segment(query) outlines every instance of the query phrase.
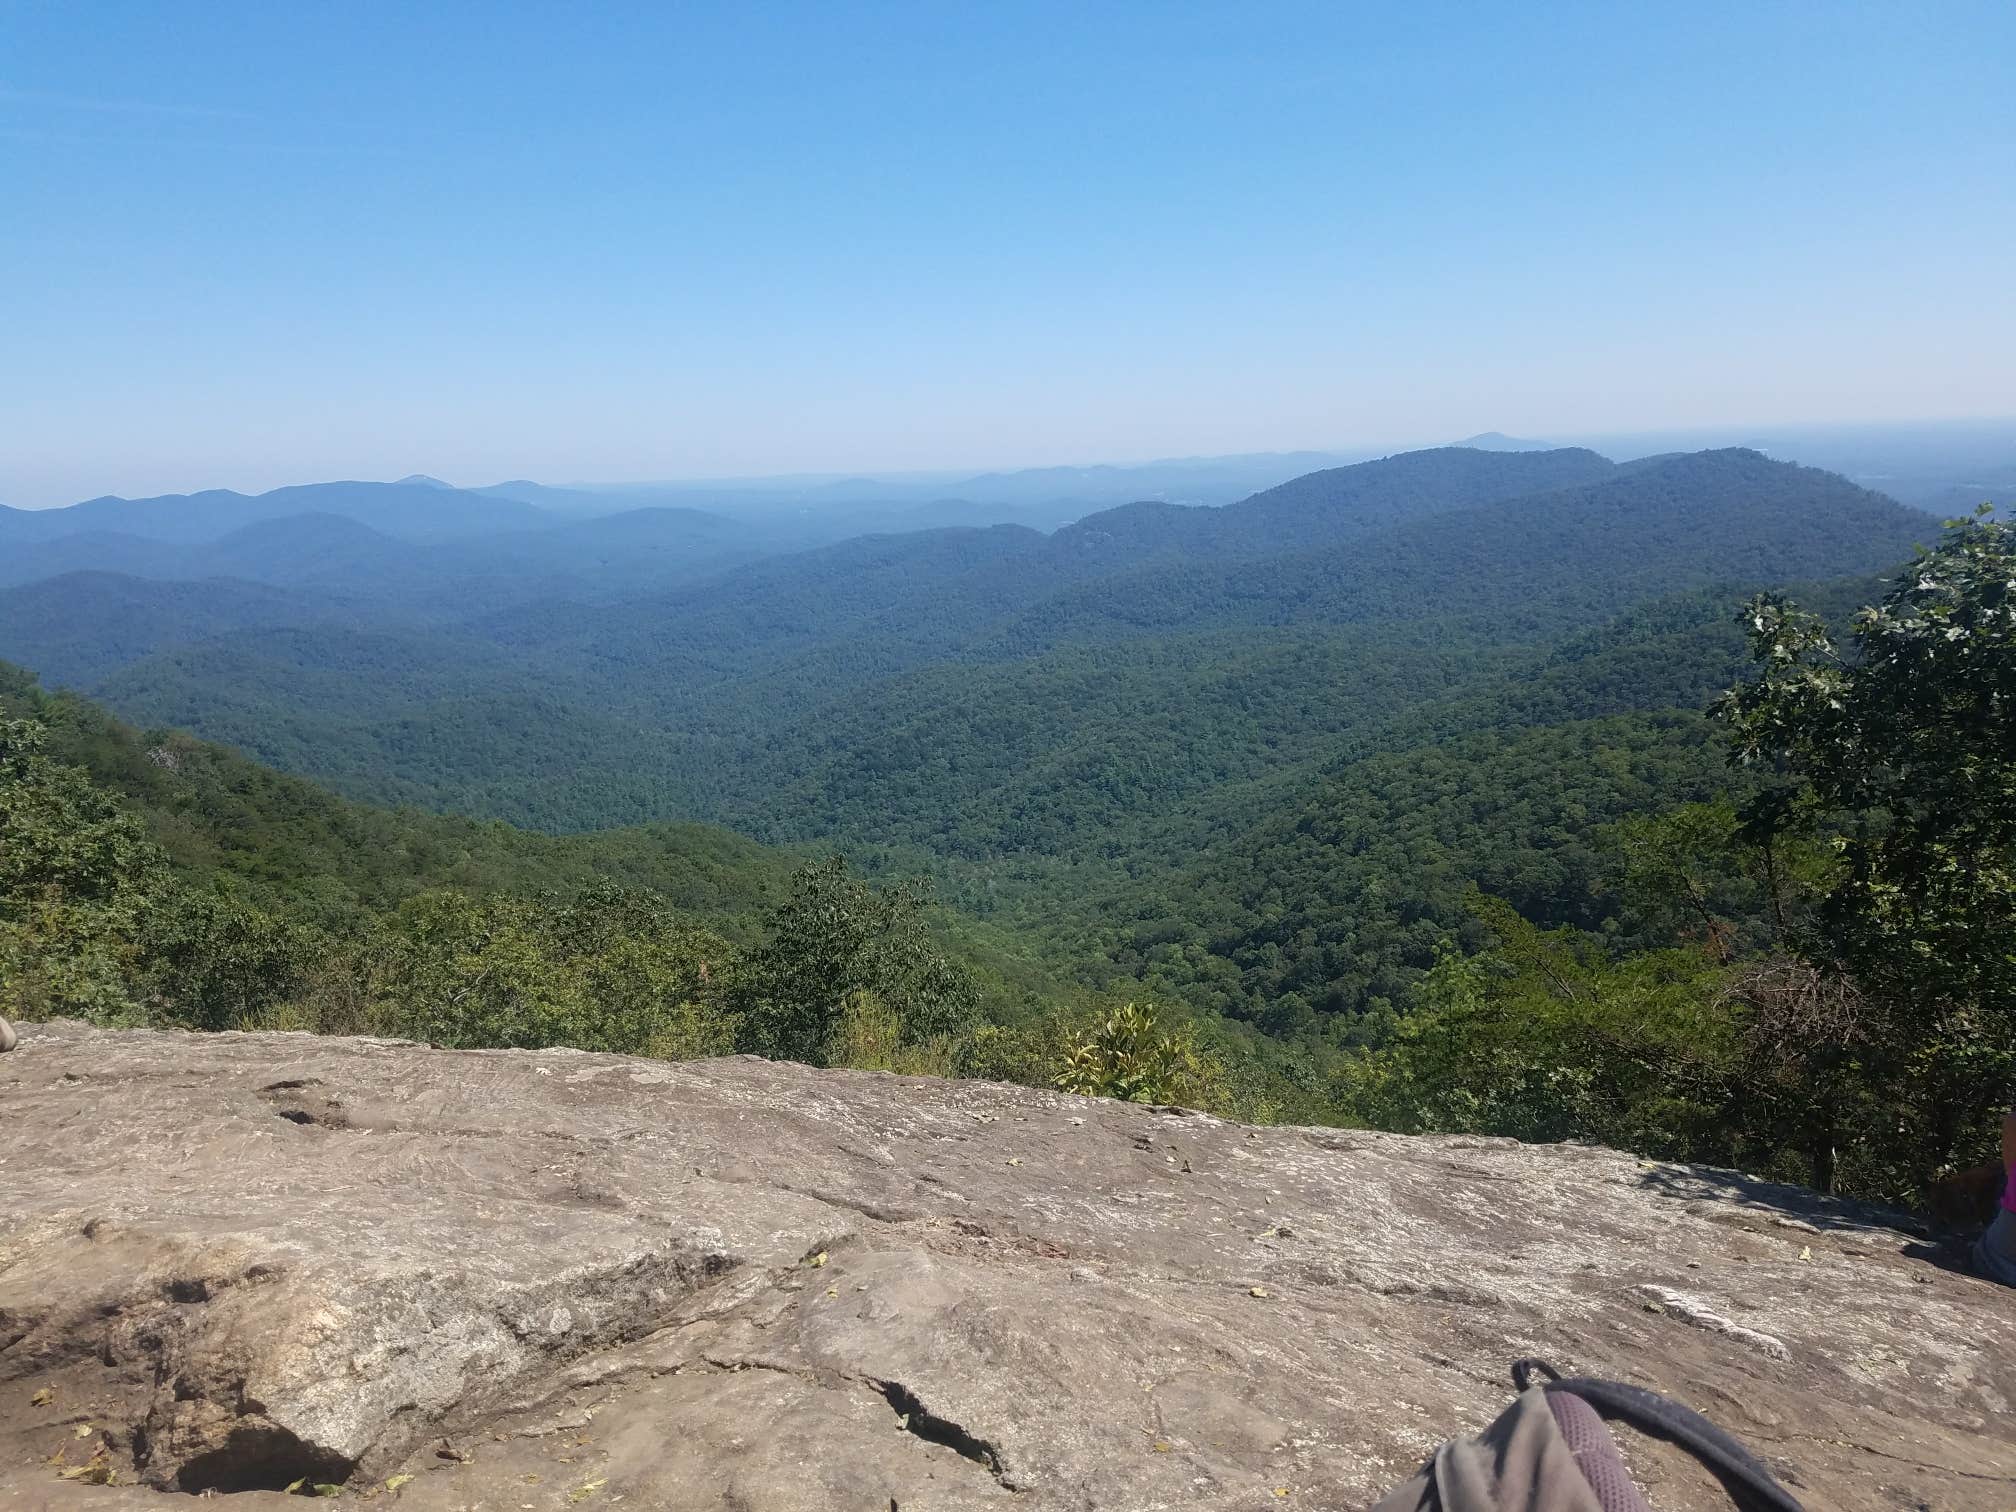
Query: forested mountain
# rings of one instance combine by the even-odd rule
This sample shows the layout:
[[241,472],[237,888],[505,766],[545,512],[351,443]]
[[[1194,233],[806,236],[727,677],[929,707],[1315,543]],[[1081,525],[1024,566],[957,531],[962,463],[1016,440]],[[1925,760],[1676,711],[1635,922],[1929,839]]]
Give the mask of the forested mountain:
[[[934,907],[915,886],[877,888],[849,876],[843,863],[770,850],[716,827],[675,823],[552,837],[488,821],[353,804],[176,731],[139,732],[72,694],[49,695],[24,671],[0,662],[0,1009],[13,1016],[60,1013],[216,1030],[245,1024],[403,1033],[460,1045],[563,1043],[676,1057],[744,1048],[950,1072],[953,1032],[975,1032],[972,1050],[1039,1014],[1068,1010],[1077,996],[993,929]],[[814,1036],[772,1040],[773,1019],[803,1012]],[[929,1052],[909,1043],[926,1023],[943,1031]],[[909,1001],[928,986],[932,1004]]]
[[[201,542],[84,535],[26,550],[123,551],[133,572],[69,572],[0,591],[0,649],[156,728],[185,728],[334,787],[340,799],[179,735],[135,736],[79,704],[15,689],[64,754],[137,809],[177,863],[243,887],[288,928],[328,931],[349,910],[385,949],[454,981],[428,934],[452,915],[463,960],[514,940],[559,983],[545,1032],[638,1045],[643,1028],[594,1027],[595,958],[576,949],[582,916],[529,898],[533,879],[644,887],[641,922],[675,903],[721,940],[760,940],[792,856],[839,850],[868,878],[932,877],[950,908],[933,926],[985,1010],[954,1033],[900,970],[882,984],[914,1054],[937,1066],[1048,1080],[1064,1021],[1120,998],[1153,998],[1186,1022],[1224,1108],[1313,1119],[1391,1106],[1414,1019],[1460,998],[1450,964],[1530,931],[1559,931],[1580,972],[1606,952],[1681,951],[1656,970],[1685,978],[1700,941],[1648,903],[1637,827],[1674,813],[1726,814],[1756,790],[1703,710],[1749,663],[1737,610],[1757,589],[1788,589],[1835,621],[1874,597],[1937,522],[1836,476],[1735,449],[1612,462],[1589,451],[1442,449],[1316,472],[1227,506],[1129,503],[1047,534],[1009,524],[864,536],[796,552],[755,545],[747,522],[662,507],[421,542],[325,513],[253,521]],[[767,1048],[781,965],[702,993],[692,952],[655,966],[706,1008],[678,1044]],[[800,916],[910,917],[838,874],[819,874]],[[1763,937],[1760,895],[1732,872],[1706,891],[1731,915],[1712,940]],[[386,1015],[397,1003],[364,955],[334,951],[328,970]],[[801,1051],[852,1056],[893,1029],[824,1027]],[[522,1032],[504,1008],[467,1042]],[[304,985],[319,1024],[354,1022]],[[359,799],[470,817],[390,814]],[[408,903],[445,887],[480,901]],[[864,934],[864,959],[896,960]],[[222,563],[235,575],[178,578]]]
[[[1443,449],[1322,472],[1228,508],[1127,505],[1047,536],[1010,526],[871,537],[755,561],[683,588],[590,604],[558,592],[487,611],[480,578],[449,578],[436,599],[274,595],[223,584],[194,595],[128,582],[119,590],[135,607],[79,616],[46,584],[0,594],[0,649],[101,694],[136,718],[191,727],[362,797],[393,798],[563,829],[678,814],[717,819],[770,837],[928,848],[937,860],[1133,853],[1135,827],[1175,825],[1192,799],[1232,813],[1242,791],[1368,738],[1375,725],[1467,689],[1475,699],[1533,671],[1549,646],[1674,589],[1719,584],[1724,592],[1697,612],[1711,623],[1749,587],[1872,571],[1905,558],[1932,522],[1835,477],[1741,452],[1685,454],[1620,469],[1587,451],[1500,453]],[[1562,718],[1663,706],[1654,689],[1701,682],[1654,666],[1607,704],[1569,696]],[[622,538],[634,515],[584,521],[565,530]],[[481,544],[493,553],[514,549],[509,533]]]
[[[1017,645],[1237,624],[1342,624],[1460,619],[1492,639],[1542,634],[1599,618],[1648,595],[1714,581],[1763,583],[1865,570],[1900,559],[1926,534],[1927,518],[1828,474],[1733,451],[1682,455],[1585,485],[1404,517],[1386,529],[1353,530],[1346,544],[1227,564],[1222,550],[1173,564],[1154,564],[1108,582],[1077,586],[1036,607],[1009,637]],[[1549,458],[1559,453],[1523,453],[1499,460]]]
[[[714,676],[789,675],[808,657],[818,686],[853,677],[845,659],[858,656],[862,675],[883,675],[913,658],[997,659],[1074,641],[1294,623],[1330,625],[1524,614],[1533,633],[1599,615],[1654,592],[1717,580],[1767,582],[1865,570],[1899,559],[1926,533],[1927,518],[1834,477],[1738,451],[1677,458],[1610,478],[1611,465],[1588,453],[1416,453],[1323,474],[1223,510],[1137,505],[1100,513],[1047,537],[1006,527],[867,539],[764,561],[674,595],[613,605],[560,627],[508,613],[482,627],[501,639],[553,648],[603,666],[642,670],[663,654],[690,663],[651,686],[686,688]],[[1560,478],[1594,474],[1604,482],[1561,491]]]
[[1295,549],[1336,544],[1401,521],[1604,480],[1617,470],[1609,460],[1585,449],[1530,447],[1494,452],[1463,446],[1406,453],[1378,462],[1312,472],[1255,495],[1217,517],[1223,524],[1212,544],[1248,555],[1270,555]]
[[[872,536],[741,563],[689,584],[624,598],[639,559],[672,541],[736,550],[746,528],[696,511],[648,509],[451,541],[402,541],[351,518],[312,513],[256,522],[204,543],[151,542],[156,564],[229,564],[237,577],[183,582],[94,571],[0,591],[0,651],[153,724],[191,729],[363,797],[500,817],[555,830],[702,817],[775,842],[840,845],[873,865],[934,872],[962,905],[1020,921],[1105,971],[1145,972],[1228,1013],[1274,1021],[1389,999],[1460,913],[1461,880],[1497,876],[1545,923],[1599,923],[1610,906],[1587,892],[1590,836],[1657,787],[1599,776],[1510,790],[1496,776],[1595,729],[1685,797],[1713,784],[1696,711],[1741,660],[1732,609],[1751,588],[1880,571],[1931,534],[1932,521],[1837,477],[1740,451],[1682,454],[1619,467],[1589,451],[1438,449],[1317,472],[1226,507],[1122,506],[1047,535],[1013,526]],[[1363,915],[1358,883],[1280,860],[1275,831],[1343,835],[1338,815],[1386,802],[1410,794],[1367,875],[1413,924],[1396,932]],[[1446,831],[1421,763],[1497,794],[1461,831]],[[1294,906],[1272,924],[1244,876],[1296,877]],[[1518,877],[1566,866],[1576,902]],[[1087,929],[1088,911],[1122,927]]]
[[0,593],[0,642],[9,657],[34,668],[53,684],[90,688],[122,668],[178,648],[215,641],[235,633],[318,623],[341,624],[362,611],[362,606],[240,580],[162,581],[102,571],[72,571]]
[[[741,528],[683,511],[646,510],[432,546],[392,540],[356,522],[312,516],[254,526],[205,548],[237,562],[299,542],[298,573],[373,584],[363,595],[88,574],[0,592],[0,647],[150,723],[190,728],[360,797],[501,817],[557,831],[703,817],[775,843],[837,845],[874,870],[932,873],[957,905],[1008,926],[1088,990],[1126,981],[1287,1038],[1394,1011],[1451,932],[1473,936],[1464,891],[1483,885],[1544,926],[1612,927],[1621,907],[1601,838],[1619,818],[1726,790],[1729,779],[1698,710],[1741,669],[1734,609],[1756,587],[1848,577],[1806,595],[1841,609],[1932,533],[1932,521],[1839,478],[1737,450],[1615,464],[1591,452],[1443,449],[1317,472],[1222,509],[1130,504],[1047,535],[1009,525],[866,537],[729,566],[712,578],[624,598],[626,558],[664,537]],[[487,598],[477,556],[496,566],[533,544],[561,563],[557,541],[593,541],[611,564],[590,595]]]
[[47,692],[23,669],[0,662],[0,719],[31,719],[43,729],[49,757],[84,770],[95,784],[125,804],[174,865],[195,876],[225,875],[262,897],[313,895],[333,922],[391,905],[426,889],[450,885],[527,896],[604,881],[649,888],[716,925],[742,928],[763,904],[780,896],[795,859],[713,826],[673,824],[579,836],[546,836],[475,818],[404,811],[345,802],[307,781],[263,768],[231,750],[171,730],[139,731],[81,697]]

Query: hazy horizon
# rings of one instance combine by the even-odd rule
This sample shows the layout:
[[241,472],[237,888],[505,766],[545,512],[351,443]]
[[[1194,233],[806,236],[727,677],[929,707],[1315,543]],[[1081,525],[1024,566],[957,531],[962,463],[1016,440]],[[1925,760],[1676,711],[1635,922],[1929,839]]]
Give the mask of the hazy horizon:
[[1392,451],[1494,430],[1540,438],[1767,429],[2005,411],[2016,320],[2006,261],[2016,238],[2016,121],[2006,107],[2016,10],[1976,0],[1919,13],[1818,4],[1712,5],[1662,13],[1573,4],[1495,14],[1447,4],[1373,15],[1348,8],[1017,4],[980,11],[700,5],[669,14],[569,16],[518,6],[257,13],[137,6],[114,28],[77,8],[16,9],[0,20],[0,179],[14,233],[0,242],[9,361],[0,379],[0,503],[43,506],[89,498],[427,472],[455,481],[613,481],[970,471],[1295,450]]
[[[209,477],[174,486],[136,485],[41,499],[0,499],[0,506],[32,509],[59,508],[97,498],[174,496],[221,489],[255,496],[275,488],[334,481],[395,482],[416,475],[460,489],[479,489],[510,481],[531,481],[551,488],[612,491],[663,488],[738,490],[797,483],[810,489],[842,481],[917,486],[1054,470],[1121,470],[1307,455],[1356,460],[1455,444],[1490,435],[1560,447],[1584,447],[1620,461],[1664,451],[1759,445],[1790,460],[1809,461],[1807,449],[1819,456],[1814,465],[1849,471],[1837,455],[1868,445],[1880,456],[1899,457],[1911,449],[1950,440],[1954,461],[1973,457],[2009,470],[2016,465],[2016,415],[1943,417],[1930,419],[1792,424],[1762,422],[1681,429],[1652,428],[1593,435],[1564,432],[1524,436],[1493,427],[1459,436],[1294,446],[1245,452],[1179,454],[1153,457],[1095,457],[928,468],[880,467],[684,476],[516,477],[481,475],[451,477],[424,465],[313,474],[287,471],[283,465],[259,470],[259,481],[251,485]],[[1994,481],[2005,487],[2011,480],[1998,473]]]

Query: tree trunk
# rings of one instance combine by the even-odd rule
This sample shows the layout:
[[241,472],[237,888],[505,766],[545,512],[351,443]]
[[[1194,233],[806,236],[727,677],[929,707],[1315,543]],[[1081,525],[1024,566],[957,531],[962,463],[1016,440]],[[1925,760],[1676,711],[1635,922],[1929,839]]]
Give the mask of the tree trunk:
[[1837,1176],[1837,1153],[1833,1121],[1829,1119],[1813,1134],[1807,1151],[1810,1163],[1812,1186],[1824,1195],[1834,1196]]

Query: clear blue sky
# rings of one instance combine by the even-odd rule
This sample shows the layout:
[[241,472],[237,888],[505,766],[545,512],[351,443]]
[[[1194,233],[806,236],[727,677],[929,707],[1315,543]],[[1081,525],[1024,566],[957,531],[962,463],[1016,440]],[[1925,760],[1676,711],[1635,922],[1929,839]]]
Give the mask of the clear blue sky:
[[1543,434],[1757,422],[2010,413],[2016,400],[2016,7],[2007,0],[1786,4],[914,4],[16,4],[0,5],[0,503],[428,470],[462,483],[1008,465],[1446,439],[1485,428]]

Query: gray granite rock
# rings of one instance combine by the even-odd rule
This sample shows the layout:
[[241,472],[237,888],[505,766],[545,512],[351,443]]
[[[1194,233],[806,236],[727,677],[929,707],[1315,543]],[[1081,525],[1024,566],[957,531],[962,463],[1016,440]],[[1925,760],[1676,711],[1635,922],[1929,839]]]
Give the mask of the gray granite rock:
[[[1739,1177],[1585,1147],[1230,1125],[1211,1118],[988,1084],[811,1070],[745,1058],[679,1065],[569,1052],[446,1053],[394,1042],[275,1034],[196,1036],[29,1024],[0,1068],[0,1507],[159,1507],[161,1490],[235,1492],[255,1507],[300,1477],[420,1508],[1050,1509],[1364,1508],[1443,1439],[1486,1423],[1508,1400],[1507,1363],[1524,1354],[1672,1392],[1743,1436],[1818,1509],[1995,1509],[2016,1505],[2016,1294],[1940,1267],[1879,1214]],[[1662,1510],[1723,1508],[1714,1487],[1664,1447],[1632,1439],[1625,1450]],[[60,1478],[96,1454],[114,1486]]]

